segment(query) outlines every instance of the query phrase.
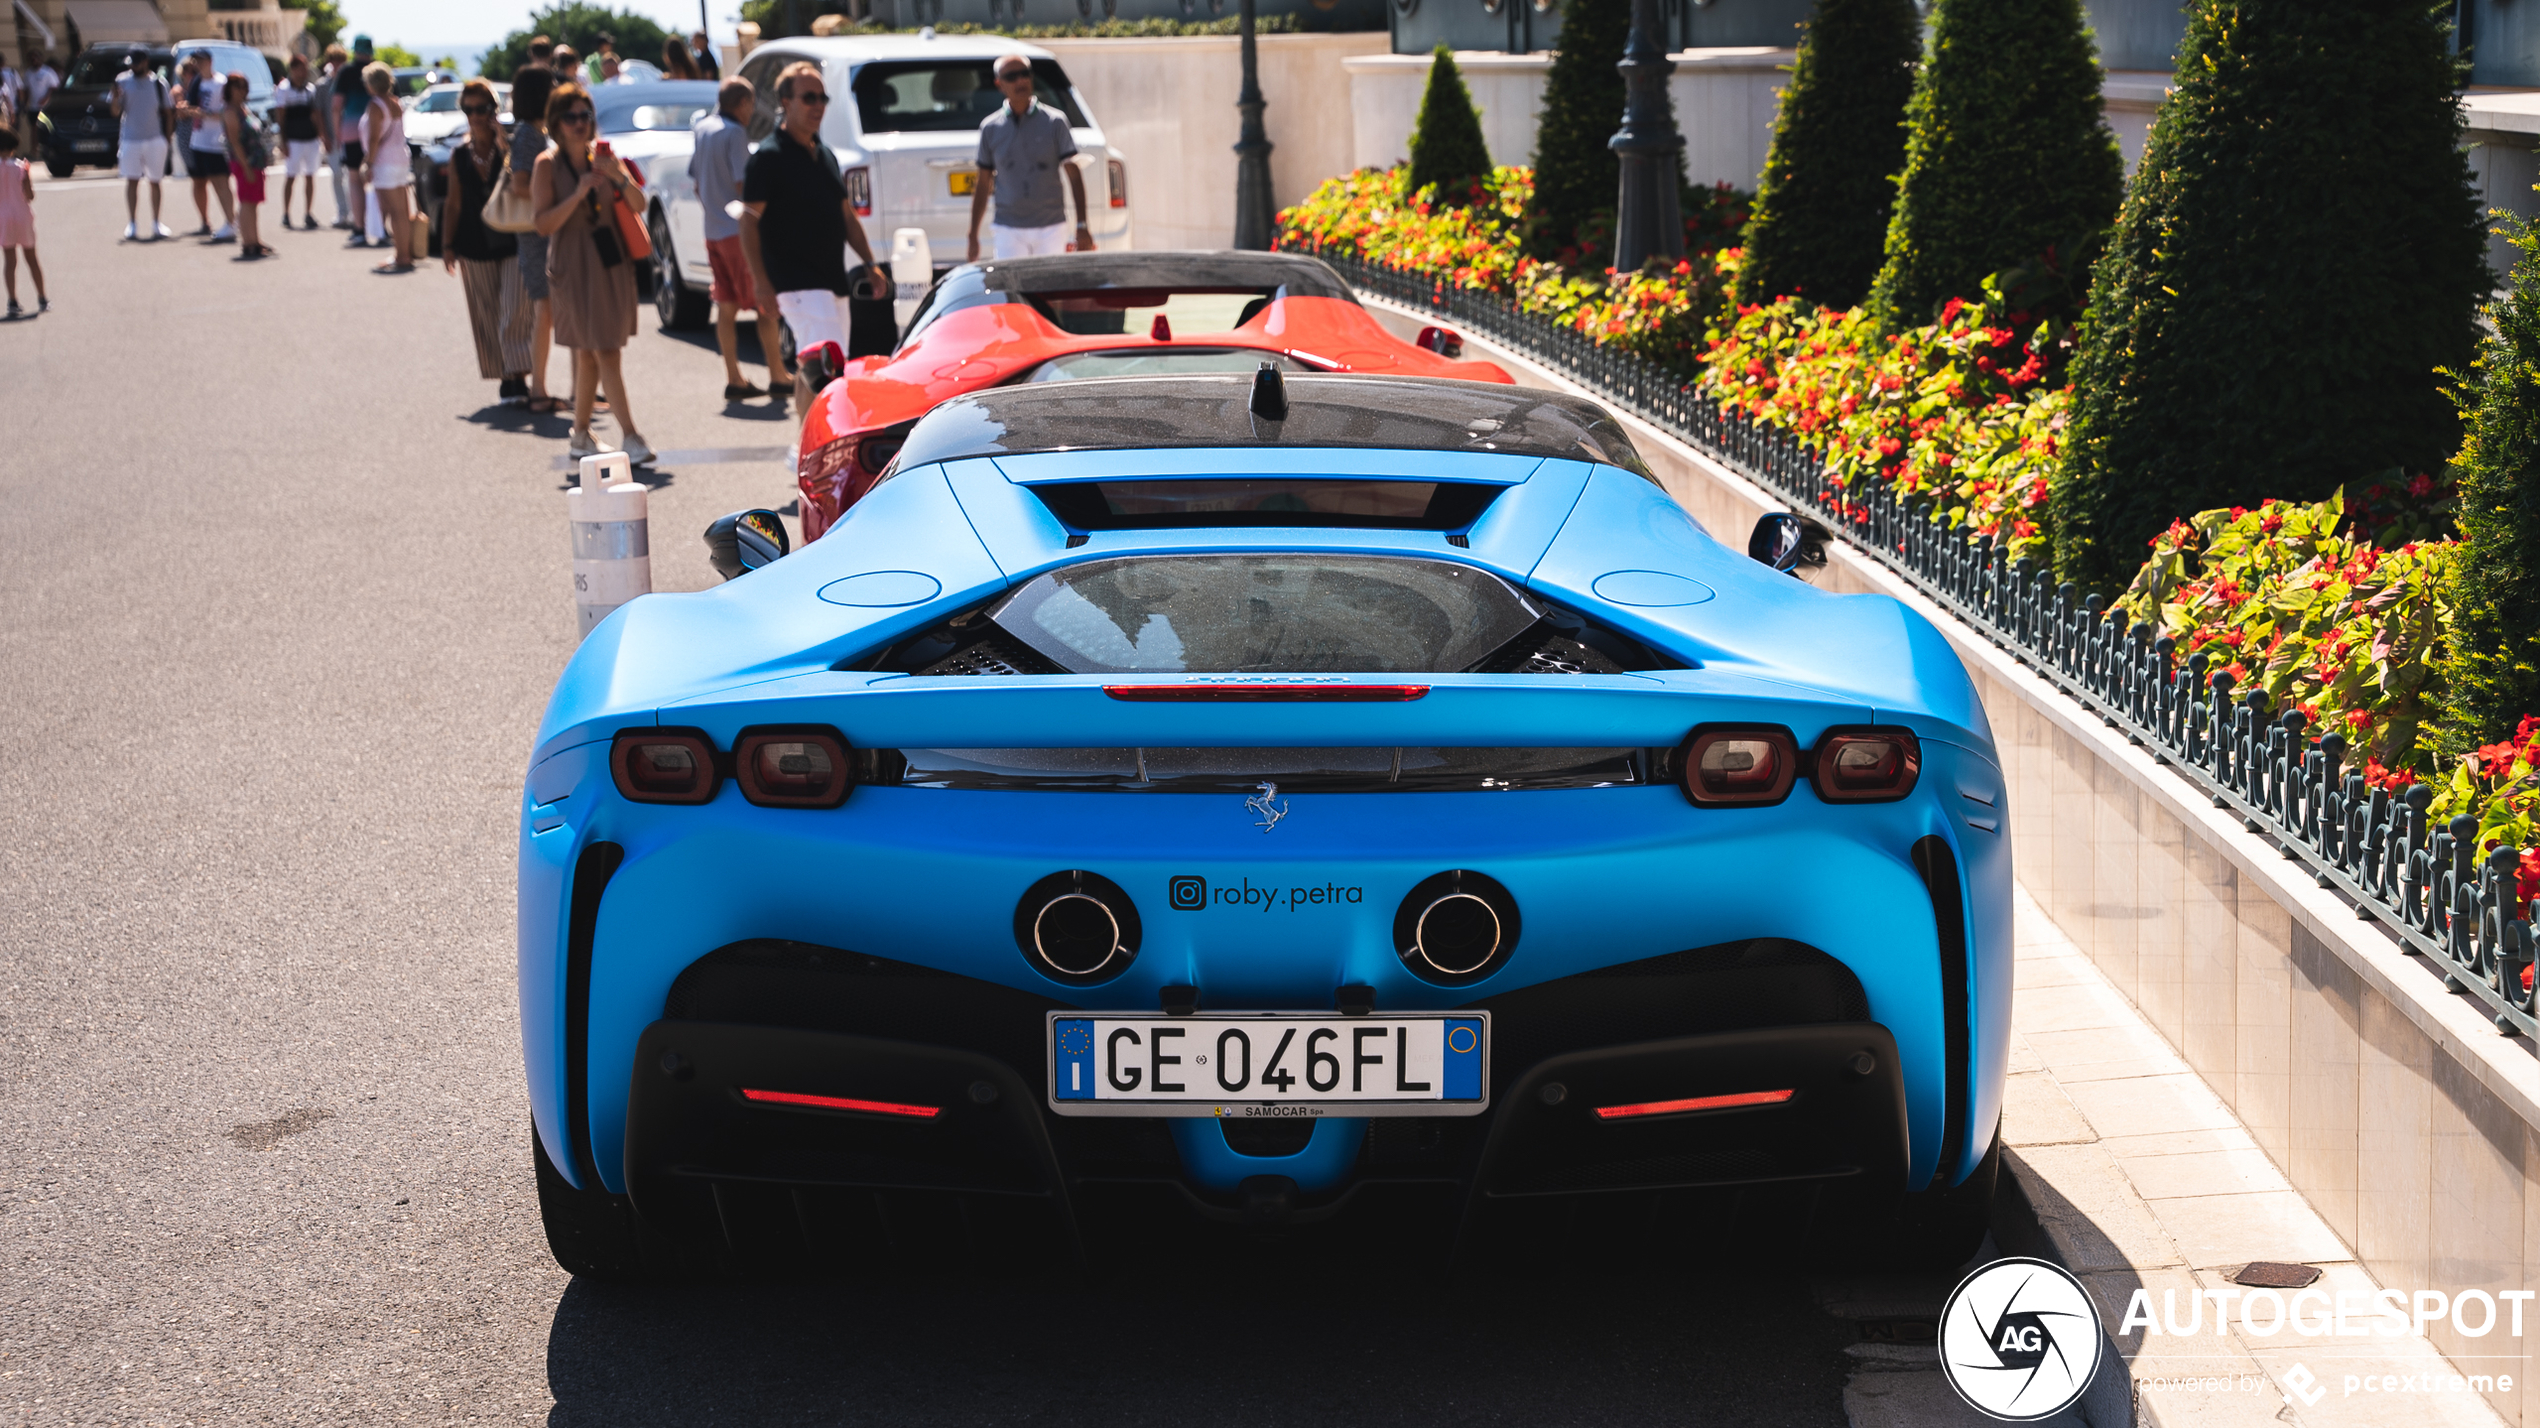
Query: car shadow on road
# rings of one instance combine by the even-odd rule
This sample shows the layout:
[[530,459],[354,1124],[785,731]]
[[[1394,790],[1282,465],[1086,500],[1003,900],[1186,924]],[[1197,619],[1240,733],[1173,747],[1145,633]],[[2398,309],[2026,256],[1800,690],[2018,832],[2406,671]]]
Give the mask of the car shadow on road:
[[1076,1424],[1374,1422],[1411,1424],[1590,1423],[1842,1424],[1844,1367],[1839,1338],[1811,1298],[1809,1274],[1795,1265],[1751,1260],[1729,1267],[1623,1254],[1519,1273],[1453,1274],[1433,1264],[1276,1253],[1222,1257],[1167,1239],[1082,1272],[1059,1267],[995,1277],[956,1268],[809,1284],[628,1288],[575,1280],[556,1307],[547,1352],[552,1428],[699,1423]]

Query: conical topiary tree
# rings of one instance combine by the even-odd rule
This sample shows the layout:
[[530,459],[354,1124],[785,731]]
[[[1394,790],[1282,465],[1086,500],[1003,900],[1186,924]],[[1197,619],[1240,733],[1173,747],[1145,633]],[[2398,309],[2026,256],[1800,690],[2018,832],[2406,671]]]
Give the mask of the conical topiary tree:
[[1782,93],[1771,149],[1744,235],[1745,261],[1736,285],[1740,301],[1761,303],[1795,293],[1834,309],[1860,303],[1878,272],[1906,138],[1904,121],[1921,47],[1921,25],[1912,0],[1820,0],[1802,38],[1791,80]]
[[1410,141],[1408,188],[1413,193],[1436,184],[1438,204],[1463,207],[1471,201],[1474,182],[1488,174],[1492,166],[1477,114],[1449,47],[1437,45],[1428,83]]
[[2457,459],[2458,520],[2466,546],[2456,583],[2456,617],[2441,667],[2445,682],[2445,721],[2438,738],[2446,752],[2457,753],[2510,737],[2525,714],[2540,713],[2540,234],[2523,225],[2512,236],[2525,255],[2514,267],[2511,293],[2489,310],[2495,333],[2485,342],[2475,400],[2467,405],[2466,439]]
[[2111,244],[2095,274],[2075,364],[2076,406],[2053,497],[2058,572],[2094,591],[2121,588],[2142,560],[2147,540],[2181,515],[2274,497],[2313,501],[2389,468],[2430,474],[2455,451],[2460,425],[2435,369],[2466,367],[2475,354],[2475,306],[2489,287],[2482,222],[2462,150],[2456,67],[2442,22],[2418,0],[2196,0],[2178,55],[2173,96],[2162,106]]
[[1630,27],[1630,0],[1571,0],[1564,12],[1558,47],[1547,73],[1534,153],[1535,189],[1525,221],[1528,250],[1537,258],[1552,259],[1573,248],[1597,245],[1596,234],[1609,228],[1619,189],[1619,163],[1608,144],[1619,127],[1625,103],[1625,87],[1619,69]]
[[2068,263],[2088,258],[2071,250],[2092,244],[2116,213],[2123,192],[2124,166],[2114,138],[2103,122],[2100,69],[2079,0],[1934,0],[1929,49],[1907,109],[1907,156],[1870,301],[1888,327],[1920,325],[1947,299],[1976,297],[1984,277],[2055,251]]

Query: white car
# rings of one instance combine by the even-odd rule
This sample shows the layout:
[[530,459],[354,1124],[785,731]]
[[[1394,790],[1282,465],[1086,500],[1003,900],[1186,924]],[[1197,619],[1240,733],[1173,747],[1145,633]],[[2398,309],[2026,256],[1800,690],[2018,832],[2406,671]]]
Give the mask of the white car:
[[[992,77],[997,57],[1020,53],[1033,61],[1038,99],[1067,113],[1079,153],[1071,163],[1083,178],[1090,227],[1099,250],[1125,250],[1133,246],[1127,165],[1105,138],[1088,106],[1049,51],[996,36],[938,36],[924,30],[920,34],[779,39],[754,49],[737,72],[752,83],[760,99],[749,134],[756,144],[776,127],[774,88],[779,73],[795,62],[819,64],[832,100],[819,133],[841,164],[846,186],[877,257],[888,262],[895,232],[915,227],[927,233],[932,269],[940,273],[964,260],[980,124],[1002,100]],[[678,165],[647,173],[654,211],[655,301],[665,328],[703,322],[711,273],[705,249],[702,209],[683,155]]]
[[[435,83],[419,94],[405,100],[405,132],[411,148],[422,149],[466,131],[466,120],[460,108],[461,83]],[[493,84],[499,102],[507,111],[510,84],[497,82]],[[497,121],[508,124],[508,113],[499,115]]]

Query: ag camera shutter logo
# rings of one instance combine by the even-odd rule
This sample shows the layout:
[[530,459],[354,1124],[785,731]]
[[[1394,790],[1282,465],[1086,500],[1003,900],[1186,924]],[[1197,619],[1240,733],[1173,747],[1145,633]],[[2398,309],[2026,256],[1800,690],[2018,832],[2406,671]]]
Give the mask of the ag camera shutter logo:
[[1937,1346],[1945,1379],[1970,1406],[1995,1419],[2018,1422],[2048,1418],[2075,1403],[2087,1388],[2099,1365],[2104,1339],[2097,1308],[2077,1279],[2060,1266],[2033,1258],[2007,1258],[1984,1265],[1959,1284],[1944,1309]]

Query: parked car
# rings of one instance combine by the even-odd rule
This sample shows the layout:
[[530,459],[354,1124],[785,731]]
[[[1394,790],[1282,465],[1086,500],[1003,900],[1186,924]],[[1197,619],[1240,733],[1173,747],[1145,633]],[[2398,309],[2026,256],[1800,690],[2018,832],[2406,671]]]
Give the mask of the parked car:
[[[449,190],[448,162],[455,149],[466,141],[466,121],[458,106],[459,84],[437,85],[407,103],[406,129],[411,157],[414,211],[430,219],[429,256],[439,256],[440,212]],[[515,121],[508,108],[510,84],[495,83],[498,100],[507,106],[497,114],[497,125],[508,138]]]
[[[979,125],[1001,101],[992,74],[998,56],[1021,53],[1032,60],[1038,98],[1068,115],[1079,152],[1072,165],[1082,176],[1095,245],[1106,252],[1132,246],[1128,165],[1105,137],[1085,99],[1048,51],[993,35],[937,36],[930,29],[920,34],[783,39],[760,45],[739,68],[760,96],[749,135],[756,144],[776,127],[775,82],[786,66],[806,60],[821,66],[832,101],[819,134],[839,159],[850,196],[878,256],[887,253],[896,230],[918,227],[927,233],[933,269],[940,272],[964,258]],[[695,185],[683,163],[654,178],[656,300],[666,328],[703,322],[711,279]]]
[[1005,383],[1204,372],[1250,373],[1266,361],[1287,372],[1404,375],[1509,382],[1508,373],[1490,362],[1459,360],[1461,339],[1448,329],[1430,328],[1419,343],[1402,341],[1369,315],[1343,280],[1320,260],[1299,255],[1232,251],[1073,254],[957,266],[924,295],[892,355],[855,359],[817,396],[800,434],[796,467],[805,540],[818,539],[879,477],[914,421],[949,397]]
[[1664,492],[1611,414],[1584,399],[1501,384],[1267,373],[1012,384],[953,398],[917,423],[882,481],[825,539],[778,559],[771,544],[717,590],[635,597],[593,628],[556,687],[530,756],[519,833],[519,986],[541,1208],[555,1257],[574,1273],[638,1273],[649,1249],[864,1266],[887,1251],[1020,1257],[992,1237],[1113,1225],[1134,1254],[1213,1223],[1305,1227],[1385,1206],[1439,1236],[1487,1237],[1534,1206],[1662,1237],[1743,1189],[1816,1235],[1926,1264],[1957,1264],[1986,1233],[2008,1056],[2013,888],[2001,765],[1970,678],[1942,634],[1894,598],[1823,593],[1786,574],[1789,516],[1768,516],[1745,553],[1715,541]]
[[[120,152],[120,120],[111,112],[112,81],[128,71],[132,52],[145,49],[159,78],[172,82],[178,58],[208,49],[220,74],[242,73],[249,82],[248,109],[271,141],[275,131],[269,110],[274,80],[270,61],[260,52],[225,39],[185,40],[170,46],[106,43],[87,45],[75,59],[66,80],[48,100],[38,116],[37,148],[50,174],[68,178],[81,166],[115,167]],[[172,156],[172,173],[183,174],[183,160]],[[171,148],[182,148],[186,136],[180,132]]]

